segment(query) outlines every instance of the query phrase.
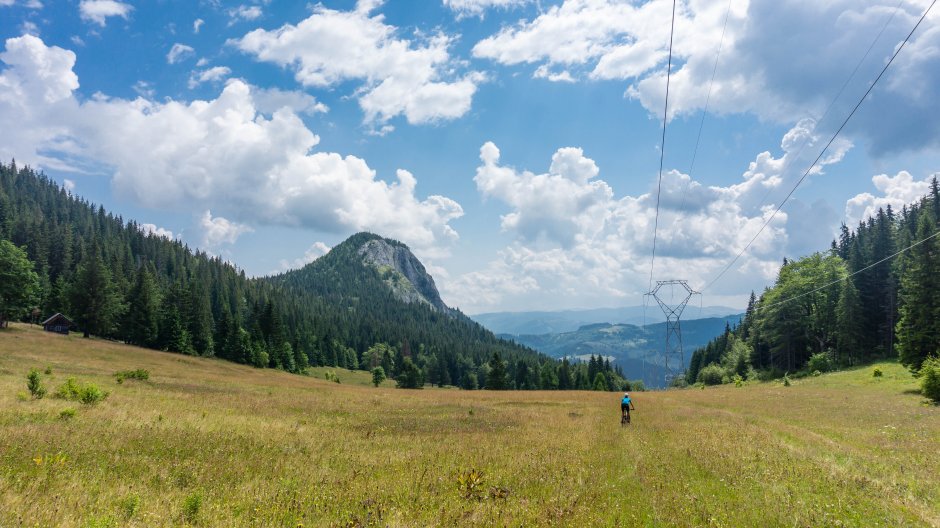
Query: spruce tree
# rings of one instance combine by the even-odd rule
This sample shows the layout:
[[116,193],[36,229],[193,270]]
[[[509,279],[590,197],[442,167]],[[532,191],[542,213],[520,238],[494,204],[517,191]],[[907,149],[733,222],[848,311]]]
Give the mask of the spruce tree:
[[913,371],[919,370],[924,360],[929,356],[937,353],[940,340],[940,263],[940,242],[935,238],[927,239],[936,232],[931,211],[925,209],[920,212],[916,236],[917,240],[929,239],[910,249],[904,263],[900,283],[900,318],[897,327],[899,361]]
[[195,354],[202,356],[212,356],[214,351],[213,334],[213,322],[208,287],[200,280],[192,280],[189,286],[189,312],[186,316],[186,324]]
[[506,365],[501,358],[498,351],[494,351],[489,363],[490,370],[487,376],[485,388],[491,390],[506,390],[508,387]]
[[846,359],[852,363],[861,357],[861,342],[860,338],[863,334],[862,324],[864,325],[861,301],[858,292],[850,277],[842,282],[837,310],[836,353],[840,356],[836,359]]
[[79,265],[71,291],[71,304],[76,323],[82,328],[86,338],[91,334],[106,336],[113,334],[126,307],[121,303],[121,297],[112,280],[111,275],[102,258],[100,249],[96,245],[87,251]]
[[129,308],[122,325],[124,337],[128,343],[145,347],[156,347],[159,335],[160,303],[159,294],[154,278],[146,266],[141,266],[137,273],[135,282],[128,294]]

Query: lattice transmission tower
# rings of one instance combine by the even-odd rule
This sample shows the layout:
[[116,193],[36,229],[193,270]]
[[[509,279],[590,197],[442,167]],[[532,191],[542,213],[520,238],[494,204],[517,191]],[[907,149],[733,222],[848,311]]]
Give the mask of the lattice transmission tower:
[[[701,294],[690,288],[686,280],[666,280],[664,281],[657,281],[656,285],[647,295],[651,296],[656,300],[666,317],[666,339],[662,358],[665,372],[664,380],[668,386],[674,378],[684,370],[684,355],[682,347],[682,341],[680,319],[682,313],[692,296]],[[667,302],[663,288],[669,286],[669,297]],[[677,297],[676,293],[677,286],[681,287]]]

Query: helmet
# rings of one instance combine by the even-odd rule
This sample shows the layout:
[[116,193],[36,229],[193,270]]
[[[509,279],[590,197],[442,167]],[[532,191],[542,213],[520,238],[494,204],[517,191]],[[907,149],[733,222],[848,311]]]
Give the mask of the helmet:
[[624,395],[624,397],[629,397],[629,394],[625,392]]

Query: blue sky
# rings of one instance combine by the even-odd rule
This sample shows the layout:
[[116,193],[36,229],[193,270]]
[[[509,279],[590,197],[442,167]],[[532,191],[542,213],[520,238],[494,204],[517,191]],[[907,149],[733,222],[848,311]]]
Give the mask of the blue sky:
[[[229,259],[255,276],[301,266],[360,229],[408,242],[432,272],[446,302],[469,312],[638,305],[648,284],[671,2],[599,0],[328,1],[316,4],[269,0],[177,2],[0,0],[0,122],[0,156],[39,167],[78,194],[155,230]],[[929,3],[923,0],[830,2],[690,0],[678,3],[655,279],[683,278],[701,288],[746,244],[827,141]],[[750,291],[771,284],[782,259],[825,248],[842,221],[853,224],[878,207],[899,206],[924,194],[929,177],[940,170],[940,29],[932,12],[818,167],[734,269],[705,293],[704,303],[742,306]],[[708,105],[695,165],[689,168],[706,100]],[[847,80],[844,91],[827,115],[826,109]],[[723,50],[711,83],[719,43]]]

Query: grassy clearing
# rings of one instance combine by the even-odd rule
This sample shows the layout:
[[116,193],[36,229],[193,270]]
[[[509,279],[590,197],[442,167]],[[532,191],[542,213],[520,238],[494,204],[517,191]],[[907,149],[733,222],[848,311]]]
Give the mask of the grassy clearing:
[[[337,372],[343,383],[239,366],[221,361],[162,353],[73,336],[63,337],[16,325],[0,334],[0,526],[367,526],[537,525],[612,526],[939,526],[940,518],[940,408],[924,405],[914,380],[897,364],[879,364],[884,376],[872,378],[872,367],[793,381],[790,387],[774,384],[635,394],[637,409],[632,427],[620,428],[617,394],[581,392],[406,391],[371,387],[369,374]],[[105,401],[90,407],[51,398],[29,399],[25,380],[30,368],[47,369],[43,383],[54,388],[70,377],[96,384],[112,393]],[[148,381],[117,384],[114,371],[148,369]]]

